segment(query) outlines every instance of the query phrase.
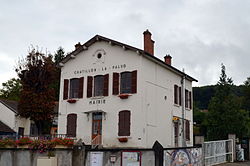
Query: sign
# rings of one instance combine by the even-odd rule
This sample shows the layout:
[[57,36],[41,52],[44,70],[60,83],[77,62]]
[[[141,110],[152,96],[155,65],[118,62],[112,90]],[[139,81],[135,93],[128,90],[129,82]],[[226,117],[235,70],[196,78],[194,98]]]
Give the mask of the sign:
[[90,152],[90,166],[103,166],[103,152]]
[[141,164],[141,154],[138,150],[138,152],[122,152],[122,166],[140,166]]

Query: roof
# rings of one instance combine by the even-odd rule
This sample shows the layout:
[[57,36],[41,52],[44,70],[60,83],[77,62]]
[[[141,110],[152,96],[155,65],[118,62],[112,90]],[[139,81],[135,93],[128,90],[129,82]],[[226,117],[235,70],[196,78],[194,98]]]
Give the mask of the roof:
[[0,98],[0,103],[1,103],[11,110],[15,113],[17,114],[18,112],[18,102],[16,101],[1,99]]
[[122,48],[131,50],[137,52],[137,54],[143,55],[145,57],[152,61],[153,61],[166,68],[181,76],[183,76],[187,79],[191,81],[195,81],[198,82],[196,79],[190,76],[174,67],[168,64],[167,64],[163,61],[155,56],[152,55],[140,49],[123,43],[98,35],[97,35],[95,36],[82,45],[78,45],[77,49],[76,49],[67,55],[67,56],[58,64],[63,66],[63,64],[64,64],[72,58],[73,58],[78,54],[83,51],[88,49],[88,47],[98,41],[105,41],[112,45],[114,45],[121,46]]
[[[17,101],[2,99],[0,99],[0,103],[1,103],[11,110],[15,113],[18,114],[18,102]],[[54,111],[55,114],[59,113],[58,112],[58,104],[59,106],[58,102],[55,102]]]
[[0,122],[0,132],[14,133],[16,132],[13,130],[8,126],[1,121]]

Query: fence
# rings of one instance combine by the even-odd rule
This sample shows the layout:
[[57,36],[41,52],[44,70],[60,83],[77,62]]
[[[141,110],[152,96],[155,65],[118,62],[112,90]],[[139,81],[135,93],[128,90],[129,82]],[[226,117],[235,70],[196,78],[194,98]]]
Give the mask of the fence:
[[222,140],[216,141],[204,142],[203,146],[204,160],[205,166],[210,166],[227,162],[233,162],[233,140],[231,139],[227,140]]

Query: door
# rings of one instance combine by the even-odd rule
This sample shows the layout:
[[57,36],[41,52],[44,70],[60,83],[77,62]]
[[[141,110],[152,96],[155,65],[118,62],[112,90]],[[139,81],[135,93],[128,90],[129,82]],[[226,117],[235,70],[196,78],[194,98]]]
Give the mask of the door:
[[101,144],[102,132],[102,113],[100,112],[96,113],[93,113],[92,118],[92,145],[99,145]]
[[175,147],[178,147],[179,133],[179,127],[177,126],[179,126],[178,123],[179,122],[174,122],[174,141]]

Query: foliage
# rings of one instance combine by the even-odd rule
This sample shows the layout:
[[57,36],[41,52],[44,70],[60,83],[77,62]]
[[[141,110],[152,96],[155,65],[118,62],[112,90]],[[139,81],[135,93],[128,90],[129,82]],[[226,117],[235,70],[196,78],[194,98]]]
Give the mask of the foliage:
[[194,129],[194,135],[201,135],[206,136],[207,128],[207,112],[202,111],[197,108],[196,105],[197,104],[194,104],[193,111],[193,121],[195,122]]
[[244,81],[243,90],[244,94],[243,103],[243,108],[247,110],[249,114],[250,112],[250,78],[249,76],[245,82]]
[[15,146],[15,141],[11,139],[7,138],[3,139],[0,139],[0,147],[2,148],[6,148],[8,146]]
[[26,58],[19,62],[18,66],[16,67],[16,71],[21,81],[22,87],[18,108],[20,115],[24,117],[29,118],[34,121],[38,129],[38,134],[45,134],[49,133],[50,129],[51,122],[53,118],[54,113],[53,111],[55,103],[54,104],[55,98],[55,91],[51,86],[55,79],[55,66],[52,60],[52,56],[47,56],[37,50],[33,49],[28,53]]
[[41,153],[45,153],[44,152],[52,150],[55,146],[55,145],[52,141],[48,140],[34,140],[29,146],[30,149],[33,150],[37,150]]
[[51,141],[56,145],[73,146],[74,142],[74,140],[73,139],[65,138],[56,138]]
[[3,99],[13,100],[17,101],[19,100],[21,87],[20,79],[13,78],[4,83],[2,83],[2,87],[4,88],[0,89],[0,98]]
[[248,115],[245,111],[240,109],[241,103],[239,97],[238,97],[232,93],[232,91],[233,83],[232,78],[228,78],[225,71],[226,69],[224,65],[222,63],[221,71],[221,75],[219,81],[218,81],[216,90],[215,95],[211,100],[209,106],[208,116],[207,121],[208,119],[208,124],[207,128],[208,130],[207,134],[209,140],[223,139],[227,139],[228,134],[233,133],[237,135],[238,137],[242,138],[247,131]]
[[20,139],[16,141],[16,145],[22,146],[25,145],[29,145],[33,142],[32,141],[29,137],[24,137],[20,138]]
[[59,99],[60,83],[60,75],[61,71],[59,67],[58,66],[61,60],[65,57],[65,53],[63,48],[61,47],[59,47],[55,53],[54,56],[54,61],[56,68],[55,78],[56,76],[54,83],[53,82],[52,86],[55,90],[55,94],[57,102]]

